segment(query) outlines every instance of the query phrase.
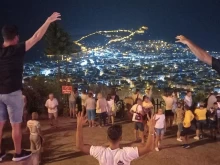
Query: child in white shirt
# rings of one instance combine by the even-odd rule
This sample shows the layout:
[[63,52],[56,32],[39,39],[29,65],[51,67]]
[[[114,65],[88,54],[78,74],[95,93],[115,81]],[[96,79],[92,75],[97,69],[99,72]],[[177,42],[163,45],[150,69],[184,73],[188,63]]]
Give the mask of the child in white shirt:
[[39,151],[39,161],[40,159],[40,155],[42,148],[43,138],[42,136],[40,122],[38,120],[38,114],[37,112],[33,112],[32,115],[32,120],[29,120],[27,123],[27,127],[29,128],[30,132],[30,137],[31,151],[35,151],[35,150]]
[[159,146],[163,138],[164,132],[165,134],[165,114],[164,116],[163,111],[162,109],[158,109],[158,113],[156,114],[155,114],[154,118],[156,121],[155,130],[156,134],[155,149],[157,151],[159,151]]

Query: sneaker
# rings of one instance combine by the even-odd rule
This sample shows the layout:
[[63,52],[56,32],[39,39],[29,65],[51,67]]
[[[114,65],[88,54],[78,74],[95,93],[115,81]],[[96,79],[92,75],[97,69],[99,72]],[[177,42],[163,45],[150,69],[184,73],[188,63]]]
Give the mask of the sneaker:
[[2,161],[2,160],[6,155],[6,153],[1,153],[0,156],[0,161]]
[[195,140],[199,140],[200,138],[197,136],[194,137]]
[[23,160],[31,156],[32,154],[32,152],[30,151],[22,150],[20,154],[14,154],[14,156],[12,160],[16,162],[19,161]]
[[181,146],[183,149],[186,145],[187,144],[181,144]]
[[158,153],[159,149],[157,146],[155,149]]
[[182,142],[182,139],[181,138],[177,138],[177,141]]
[[185,145],[184,148],[186,149],[190,148],[190,145]]

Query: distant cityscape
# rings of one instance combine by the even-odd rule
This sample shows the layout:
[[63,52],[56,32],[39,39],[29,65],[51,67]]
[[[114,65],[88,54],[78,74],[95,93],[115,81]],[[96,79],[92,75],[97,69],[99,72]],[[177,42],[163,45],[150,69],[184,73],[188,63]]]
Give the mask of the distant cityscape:
[[[214,90],[220,92],[220,78],[216,71],[213,70],[208,66],[196,59],[187,48],[180,44],[171,43],[161,40],[148,40],[147,33],[148,28],[144,26],[137,30],[125,30],[99,31],[85,36],[74,42],[82,48],[80,53],[69,55],[63,55],[61,62],[57,63],[54,59],[53,55],[48,55],[48,60],[44,61],[38,61],[31,63],[26,63],[24,67],[24,78],[40,75],[52,78],[58,74],[58,66],[60,64],[61,72],[68,76],[68,82],[78,86],[81,89],[85,89],[91,84],[102,84],[120,89],[121,88],[128,88],[132,90],[136,88],[144,90],[147,86],[152,85],[156,88],[161,89],[167,88],[184,89],[184,90],[189,89],[196,92],[201,90],[204,91],[209,91]],[[215,57],[220,57],[220,52],[209,51],[209,53]]]

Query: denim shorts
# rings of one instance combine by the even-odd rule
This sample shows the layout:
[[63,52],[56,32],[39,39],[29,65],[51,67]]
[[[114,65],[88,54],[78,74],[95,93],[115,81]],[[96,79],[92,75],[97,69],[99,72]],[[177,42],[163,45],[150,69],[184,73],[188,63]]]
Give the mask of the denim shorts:
[[24,103],[22,95],[22,93],[20,90],[7,94],[0,94],[0,122],[3,122],[7,120],[9,116],[10,123],[20,123],[22,122],[23,110]]
[[164,128],[155,128],[156,135],[161,136],[159,135],[164,135]]
[[88,121],[89,120],[95,120],[96,113],[95,110],[87,110]]

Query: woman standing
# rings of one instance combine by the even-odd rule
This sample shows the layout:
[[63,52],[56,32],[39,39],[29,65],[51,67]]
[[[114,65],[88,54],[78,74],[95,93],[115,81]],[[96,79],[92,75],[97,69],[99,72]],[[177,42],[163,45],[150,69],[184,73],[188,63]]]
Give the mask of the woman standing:
[[111,121],[113,126],[114,122],[114,118],[116,114],[115,109],[115,105],[116,107],[114,99],[115,96],[110,94],[109,93],[107,97],[108,109],[108,122],[110,125],[110,121]]
[[75,118],[76,110],[76,102],[77,92],[77,88],[74,88],[74,89],[71,93],[69,97],[69,106],[70,114],[70,118]]
[[85,102],[85,105],[87,113],[89,125],[89,127],[95,127],[94,123],[95,119],[96,111],[95,113],[96,103],[94,97],[93,99],[93,95],[94,94],[90,93],[89,92],[88,97]]
[[101,93],[100,92],[97,96],[98,100],[97,101],[96,107],[97,105],[96,109],[96,113],[97,113],[99,117],[99,121],[100,127],[101,127],[106,125],[106,121],[107,115],[108,105],[106,99],[104,98],[103,97]]
[[88,97],[88,96],[85,90],[83,90],[81,95],[82,109],[83,112],[86,110],[85,103]]

